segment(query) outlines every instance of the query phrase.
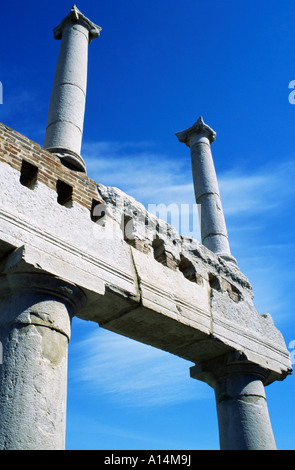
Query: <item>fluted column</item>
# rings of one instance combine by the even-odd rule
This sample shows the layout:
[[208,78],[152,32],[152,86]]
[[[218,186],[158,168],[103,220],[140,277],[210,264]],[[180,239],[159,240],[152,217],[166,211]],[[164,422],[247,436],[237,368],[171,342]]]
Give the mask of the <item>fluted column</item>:
[[69,14],[54,31],[54,35],[55,39],[61,39],[61,43],[50,102],[48,116],[46,132],[44,143],[44,148],[59,155],[62,161],[66,162],[73,168],[81,171],[85,171],[85,164],[83,159],[80,155],[83,129],[86,94],[88,59],[88,46],[92,39],[98,37],[100,32],[101,28],[93,23],[80,12],[74,4]]
[[83,304],[85,297],[79,288],[51,275],[29,273],[0,276],[0,340],[3,347],[3,362],[0,366],[0,450],[62,450],[65,446],[68,344],[70,339],[71,319]]
[[216,133],[208,126],[204,122],[201,116],[193,126],[181,132],[175,133],[179,141],[185,143],[191,149],[191,158],[194,188],[196,201],[201,207],[199,214],[202,243],[212,251],[220,256],[225,260],[236,264],[236,260],[231,254],[226,226],[215,169],[211,152],[211,143],[215,141]]

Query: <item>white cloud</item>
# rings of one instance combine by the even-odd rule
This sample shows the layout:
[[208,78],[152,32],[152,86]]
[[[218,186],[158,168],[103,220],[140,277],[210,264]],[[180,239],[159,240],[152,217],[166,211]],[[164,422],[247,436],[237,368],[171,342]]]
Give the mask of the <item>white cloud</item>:
[[193,201],[193,189],[190,168],[185,171],[181,162],[176,162],[165,155],[156,151],[153,144],[144,142],[135,143],[125,142],[120,143],[116,142],[97,142],[93,143],[85,143],[83,147],[83,153],[84,157],[87,162],[87,168],[89,176],[95,180],[107,186],[116,186],[131,195],[144,204],[160,202],[187,202],[187,194],[191,192],[189,198]]
[[[135,143],[125,142],[121,143],[115,142],[98,142],[84,144],[84,156],[86,160],[88,175],[95,180],[107,186],[116,186],[140,202],[149,210],[154,213],[149,206],[163,204],[167,206],[174,204],[178,206],[179,220],[176,224],[169,220],[163,219],[170,223],[180,232],[185,235],[200,239],[199,227],[196,215],[194,192],[190,167],[184,169],[184,164],[178,160],[171,160],[164,154],[156,153],[153,144],[144,142]],[[160,214],[154,214],[161,218]],[[177,215],[173,220],[176,221]]]
[[228,216],[237,215],[251,215],[266,212],[270,210],[278,210],[284,207],[284,203],[289,201],[295,194],[294,177],[295,179],[295,164],[291,161],[282,161],[275,167],[268,167],[261,169],[246,172],[242,170],[234,169],[230,172],[222,173],[219,178],[219,184],[224,211]]
[[[194,220],[189,229],[181,233],[200,240],[200,232],[198,220],[193,219],[193,208],[195,201],[191,167],[184,161],[157,151],[156,146],[150,142],[94,142],[84,144],[83,154],[87,160],[88,173],[91,178],[105,185],[116,186],[144,204],[147,209],[149,204],[177,204],[181,209],[181,204],[189,206],[190,221]],[[262,233],[269,232],[269,227],[265,226],[267,218],[269,225],[273,217],[283,213],[294,197],[295,193],[295,163],[291,160],[287,161],[282,159],[276,167],[266,166],[262,168],[248,169],[234,168],[230,171],[218,173],[218,179],[223,207],[229,232],[231,236],[230,242],[234,245],[239,244],[239,238],[232,235],[239,235],[241,241],[247,232],[256,238],[261,246],[263,240]],[[182,223],[180,218],[179,224],[175,226],[176,230],[181,231]]]
[[271,196],[270,192],[273,187],[273,183],[271,175],[244,175],[237,173],[235,173],[220,175],[219,184],[224,211],[228,216],[237,215],[249,212],[254,213],[271,209],[275,207],[276,203]]
[[[89,176],[105,185],[116,186],[131,195],[144,204],[153,203],[195,203],[191,168],[179,159],[157,152],[152,143],[142,142],[94,142],[84,144],[83,154],[87,160],[87,165]],[[245,170],[236,168],[218,175],[218,181],[221,193],[224,212],[229,216],[249,213],[252,214],[270,210],[278,207],[283,199],[295,193],[294,179],[295,175],[295,165],[293,161],[280,161],[276,167],[266,167],[261,169]]]
[[205,399],[208,395],[208,386],[189,377],[189,368],[191,363],[162,351],[102,329],[97,329],[83,340],[72,346],[71,354],[75,357],[75,367],[71,379],[73,383],[78,383],[92,393],[103,394],[118,402],[122,402],[126,406],[158,406],[169,405],[199,399]]

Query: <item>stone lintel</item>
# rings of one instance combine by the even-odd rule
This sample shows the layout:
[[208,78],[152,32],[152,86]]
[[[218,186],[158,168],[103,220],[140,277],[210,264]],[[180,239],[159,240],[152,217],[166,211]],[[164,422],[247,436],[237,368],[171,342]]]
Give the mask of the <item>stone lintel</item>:
[[60,40],[62,37],[63,31],[67,24],[72,23],[80,24],[87,28],[89,32],[89,43],[95,38],[96,38],[100,35],[101,27],[95,24],[80,12],[74,4],[70,12],[54,30],[53,29],[55,39]]
[[190,127],[183,131],[182,131],[175,133],[176,137],[178,138],[180,142],[184,143],[188,146],[190,147],[190,140],[192,136],[200,134],[205,134],[208,138],[211,144],[212,143],[213,143],[216,137],[216,132],[210,127],[208,125],[204,123],[202,116],[200,116],[198,120]]
[[[283,380],[291,371],[291,358],[281,334],[275,327],[270,316],[260,315],[254,307],[252,289],[248,280],[235,265],[228,263],[195,240],[188,237],[181,237],[173,227],[147,211],[144,206],[118,189],[96,184],[84,175],[65,170],[55,156],[37,147],[37,145],[5,127],[0,125],[3,147],[1,167],[0,190],[1,197],[0,224],[0,272],[10,275],[20,271],[50,274],[82,289],[87,297],[85,306],[76,313],[81,319],[95,321],[105,328],[162,349],[195,363],[201,364],[225,355],[230,351],[242,351],[248,361],[254,363],[271,372],[271,380]],[[21,183],[23,158],[38,168],[37,183],[33,189]],[[56,187],[58,179],[73,187],[73,199],[70,206],[61,205]],[[92,200],[97,203],[104,200],[105,216],[95,223],[91,215]],[[125,228],[132,221],[132,240],[128,240]],[[14,143],[10,151],[9,137],[13,137]],[[47,172],[49,163],[52,175]]]

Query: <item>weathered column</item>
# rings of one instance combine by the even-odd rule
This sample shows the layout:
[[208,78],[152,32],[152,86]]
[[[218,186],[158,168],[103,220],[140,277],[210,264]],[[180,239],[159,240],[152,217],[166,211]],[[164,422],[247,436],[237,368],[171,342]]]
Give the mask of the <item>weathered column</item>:
[[66,162],[74,168],[81,171],[85,171],[85,164],[80,154],[82,138],[85,106],[87,78],[88,46],[92,39],[98,37],[100,32],[101,28],[93,23],[80,12],[74,4],[68,16],[64,18],[60,25],[54,29],[54,35],[55,39],[61,39],[61,43],[50,102],[45,139],[44,144],[44,148],[54,153],[58,153],[61,159]]
[[51,275],[29,273],[25,274],[18,273],[0,277],[0,339],[3,349],[3,362],[0,366],[0,450],[64,450],[65,442],[67,375],[67,354],[70,335],[72,317],[83,303],[84,296],[79,288]]
[[201,210],[199,210],[200,224],[202,243],[213,252],[219,255],[226,261],[236,263],[235,257],[231,256],[226,225],[221,202],[219,189],[210,146],[215,139],[216,133],[208,126],[204,122],[201,116],[193,126],[181,132],[175,134],[181,142],[185,143],[191,150],[191,157],[194,187],[196,202],[201,206]]
[[221,450],[275,450],[276,446],[270,421],[264,388],[264,384],[268,375],[267,371],[255,364],[232,357],[228,357],[221,360],[213,361],[208,364],[197,365],[191,368],[191,377],[204,381],[214,388],[215,392]]

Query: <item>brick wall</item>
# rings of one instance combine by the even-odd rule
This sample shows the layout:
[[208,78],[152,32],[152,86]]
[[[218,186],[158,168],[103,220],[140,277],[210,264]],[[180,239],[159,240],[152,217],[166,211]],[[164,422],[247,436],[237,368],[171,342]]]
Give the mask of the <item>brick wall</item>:
[[71,200],[76,202],[91,210],[94,202],[103,203],[102,199],[98,194],[96,182],[87,177],[84,173],[71,170],[63,165],[58,157],[43,149],[36,143],[5,125],[0,122],[0,161],[7,163],[18,171],[27,173],[24,178],[27,176],[28,181],[30,170],[33,178],[34,168],[36,182],[42,182],[51,189],[57,191],[58,181],[64,182],[66,187],[71,188]]

